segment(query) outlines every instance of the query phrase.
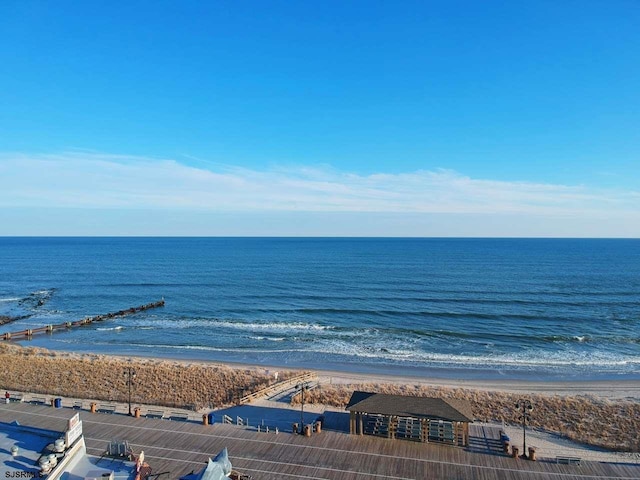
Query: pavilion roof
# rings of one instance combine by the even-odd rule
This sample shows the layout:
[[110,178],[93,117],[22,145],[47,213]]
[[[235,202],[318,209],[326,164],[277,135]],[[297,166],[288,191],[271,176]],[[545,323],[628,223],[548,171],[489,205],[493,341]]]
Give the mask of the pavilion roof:
[[362,412],[370,414],[392,415],[403,417],[424,418],[463,422],[473,422],[473,416],[469,402],[462,400],[396,395],[358,391],[354,391],[348,404],[346,410],[353,412]]

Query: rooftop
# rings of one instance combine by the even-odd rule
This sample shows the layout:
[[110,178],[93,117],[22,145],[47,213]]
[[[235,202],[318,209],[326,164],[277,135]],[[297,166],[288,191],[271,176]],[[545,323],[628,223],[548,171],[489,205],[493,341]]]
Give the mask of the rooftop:
[[[16,422],[10,423],[0,423],[0,471],[8,473],[14,471],[32,473],[36,475],[39,471],[37,464],[41,452],[45,449],[47,445],[53,442],[60,436],[59,433],[27,427],[23,427]],[[17,447],[16,456],[12,455],[11,450],[13,447]]]
[[405,417],[437,419],[441,420],[463,422],[473,422],[473,417],[470,405],[466,401],[458,400],[424,397],[393,395],[358,391],[354,391],[346,408],[349,411]]
[[[0,423],[0,473],[4,473],[6,477],[27,478],[37,478],[40,473],[39,460],[41,456],[57,439],[64,437],[64,433],[52,430],[41,429],[33,425],[26,426],[14,421],[10,423]],[[81,445],[73,444],[73,449],[66,452],[70,457],[63,469],[62,475],[56,478],[65,479],[95,477],[104,473],[114,472],[115,478],[122,480],[135,478],[133,471],[133,462],[117,459],[87,455],[84,440],[80,438]]]

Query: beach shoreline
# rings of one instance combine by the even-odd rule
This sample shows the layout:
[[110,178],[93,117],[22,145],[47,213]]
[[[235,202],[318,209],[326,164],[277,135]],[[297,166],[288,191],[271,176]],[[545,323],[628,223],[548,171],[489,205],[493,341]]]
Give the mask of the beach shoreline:
[[414,383],[423,385],[453,388],[460,388],[487,391],[496,391],[527,394],[533,393],[551,395],[588,396],[612,400],[621,400],[640,401],[640,381],[634,380],[623,380],[619,381],[605,380],[560,381],[518,380],[475,380],[451,378],[449,379],[407,376],[397,377],[381,374],[359,374],[311,369],[318,374],[329,379],[330,383],[382,383],[409,384]]
[[[59,347],[44,336],[17,343],[26,348],[32,347],[61,352],[91,355],[106,355],[130,358],[160,359],[179,362],[198,362],[263,368],[273,370],[312,370],[322,372],[336,372],[336,376],[366,376],[386,378],[404,378],[425,379],[430,383],[447,383],[454,381],[470,385],[477,384],[482,385],[491,384],[512,386],[521,389],[517,384],[558,385],[615,385],[619,383],[631,385],[640,385],[640,374],[635,373],[603,372],[593,372],[576,365],[575,369],[549,370],[538,368],[518,368],[508,365],[489,365],[481,368],[476,366],[431,364],[424,365],[356,362],[345,356],[344,361],[338,361],[333,357],[320,361],[316,358],[312,361],[305,360],[305,352],[300,352],[300,358],[275,361],[272,356],[262,357],[251,354],[248,358],[246,353],[241,355],[236,352],[226,352],[218,351],[206,354],[197,350],[189,350],[179,353],[174,349],[169,350],[161,348],[152,353],[132,347],[123,351],[122,346],[116,347],[116,351],[104,351],[103,346],[99,345],[96,350],[90,350],[91,346],[76,345],[72,351]],[[631,387],[631,395],[640,398],[640,393]],[[566,391],[577,391],[580,389],[571,387]]]
[[590,396],[602,399],[640,401],[640,380],[624,378],[619,380],[605,379],[573,379],[553,380],[512,378],[506,379],[480,377],[476,378],[460,378],[454,370],[449,370],[450,376],[426,376],[415,373],[387,373],[373,369],[362,370],[346,364],[342,370],[319,367],[286,366],[271,364],[260,364],[229,361],[209,360],[197,358],[167,358],[163,357],[108,355],[123,359],[131,358],[170,361],[185,364],[201,363],[205,365],[224,365],[232,368],[264,370],[268,374],[283,371],[309,371],[315,373],[322,383],[335,384],[413,384],[438,387],[472,389],[486,391],[498,391],[523,394],[538,393],[550,395]]
[[[38,346],[33,348],[77,358],[90,357],[106,357],[119,360],[123,362],[136,361],[168,362],[183,365],[225,366],[236,369],[263,371],[267,376],[277,372],[290,372],[309,371],[315,373],[323,383],[334,384],[411,384],[438,387],[457,388],[527,394],[536,393],[548,395],[581,396],[589,396],[602,399],[640,401],[640,379],[623,378],[614,380],[609,377],[584,379],[575,377],[558,379],[542,378],[537,374],[528,379],[517,377],[500,378],[483,376],[476,372],[478,376],[460,375],[459,371],[452,369],[436,369],[439,375],[429,375],[429,368],[418,369],[395,367],[391,369],[379,368],[363,368],[345,363],[343,369],[327,368],[320,366],[286,365],[205,359],[197,356],[190,357],[178,356],[172,357],[114,353],[115,354],[78,352],[70,350],[52,349]],[[32,348],[28,345],[12,344],[25,349]]]

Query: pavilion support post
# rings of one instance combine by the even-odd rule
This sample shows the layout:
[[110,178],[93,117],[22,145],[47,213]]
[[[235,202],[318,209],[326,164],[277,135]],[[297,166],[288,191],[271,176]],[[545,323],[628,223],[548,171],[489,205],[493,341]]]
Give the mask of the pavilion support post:
[[363,412],[358,412],[358,419],[359,435],[363,435],[364,434],[363,427],[363,416],[364,416]]
[[352,435],[356,433],[356,413],[352,411],[350,413],[350,434],[352,434]]

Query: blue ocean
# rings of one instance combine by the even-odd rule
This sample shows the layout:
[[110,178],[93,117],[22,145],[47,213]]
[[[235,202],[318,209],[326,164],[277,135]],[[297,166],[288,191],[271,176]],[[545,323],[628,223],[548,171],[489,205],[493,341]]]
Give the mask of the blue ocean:
[[640,240],[574,239],[252,238],[28,238],[0,237],[0,315],[24,318],[0,327],[0,333],[77,320],[165,299],[165,307],[65,331],[36,335],[20,344],[70,351],[235,362],[272,366],[454,378],[557,379],[640,379]]

